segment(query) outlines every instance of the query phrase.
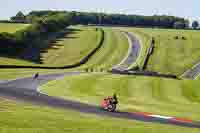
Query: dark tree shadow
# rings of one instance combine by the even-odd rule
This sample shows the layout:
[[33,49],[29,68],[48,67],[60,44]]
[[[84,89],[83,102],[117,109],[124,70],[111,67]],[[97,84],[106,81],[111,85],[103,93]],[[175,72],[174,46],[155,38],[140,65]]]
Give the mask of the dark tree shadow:
[[[31,41],[31,44],[34,44],[29,46],[18,55],[16,56],[12,56],[4,54],[4,55],[0,53],[0,56],[3,57],[19,59],[27,61],[36,63],[37,64],[43,64],[42,54],[49,52],[47,51],[51,49],[52,49],[56,50],[61,48],[63,45],[59,44],[65,39],[69,39],[68,38],[72,39],[76,39],[77,38],[76,34],[77,34],[83,30],[77,29],[67,28],[61,32],[50,33],[48,36],[45,36],[39,39],[36,42],[32,43]],[[14,63],[13,65],[15,65]]]

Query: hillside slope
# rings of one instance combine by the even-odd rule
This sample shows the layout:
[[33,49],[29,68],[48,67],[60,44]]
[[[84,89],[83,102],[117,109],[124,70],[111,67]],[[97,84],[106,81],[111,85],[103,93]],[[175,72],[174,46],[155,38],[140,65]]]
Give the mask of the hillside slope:
[[200,85],[200,82],[196,81],[184,80],[183,81],[175,80],[164,79],[144,77],[130,76],[123,76],[104,74],[95,74],[91,75],[87,74],[86,75],[65,77],[65,79],[53,81],[48,83],[42,87],[42,92],[46,93],[50,95],[57,96],[64,98],[76,100],[96,105],[100,102],[102,98],[108,95],[112,95],[115,91],[119,96],[119,102],[120,100],[119,109],[121,110],[128,111],[126,110],[135,111],[151,112],[153,113],[162,115],[175,116],[185,118],[190,118],[196,120],[200,120],[199,110],[200,100],[200,93],[199,89]]
[[[152,55],[151,55],[147,65],[147,70],[160,72],[163,73],[175,74],[179,76],[181,75],[187,70],[191,68],[200,61],[200,51],[199,53],[200,45],[199,46],[200,36],[199,38],[200,33],[198,31],[186,30],[175,30],[161,29],[141,28],[136,28],[132,30],[135,31],[141,35],[139,36],[145,40],[148,38],[150,40],[152,36],[153,37],[155,38],[155,47]],[[148,45],[150,45],[150,41],[144,41],[142,42],[144,43],[148,43]]]

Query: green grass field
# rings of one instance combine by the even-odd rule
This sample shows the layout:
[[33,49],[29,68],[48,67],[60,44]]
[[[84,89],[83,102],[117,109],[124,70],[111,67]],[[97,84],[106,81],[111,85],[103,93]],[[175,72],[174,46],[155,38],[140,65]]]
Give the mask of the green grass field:
[[198,75],[197,79],[199,79],[200,81],[200,75]]
[[199,81],[181,80],[182,81],[176,80],[164,79],[144,77],[130,76],[123,76],[104,74],[95,74],[91,75],[87,74],[86,75],[67,77],[65,79],[61,80],[52,81],[41,87],[42,92],[46,93],[50,95],[81,101],[92,104],[98,105],[102,98],[108,95],[112,95],[114,92],[118,92],[120,104],[119,109],[125,111],[136,111],[151,112],[156,114],[174,116],[193,119],[198,121],[200,121],[200,112],[199,108],[200,104],[200,90],[199,92],[200,83]]
[[134,132],[141,133],[158,133],[162,132],[167,133],[189,133],[187,132],[194,133],[199,133],[199,129],[181,127],[170,125],[164,125],[156,123],[148,123],[132,120],[120,119],[103,116],[98,116],[90,114],[86,114],[77,112],[70,110],[57,109],[49,107],[43,106],[32,105],[27,103],[20,102],[16,102],[0,98],[0,118],[1,116],[0,123],[0,133],[26,133],[24,132],[32,133],[75,133],[79,132],[84,133],[109,133],[113,132],[118,133],[130,133]]
[[37,65],[33,63],[33,62],[20,59],[16,59],[9,57],[0,57],[0,65],[23,65],[21,66],[28,65],[26,66],[31,65],[29,66]]
[[[57,40],[53,47],[50,48],[41,54],[41,59],[43,63],[42,66],[59,66],[70,65],[78,62],[86,56],[94,49],[96,48],[100,41],[102,37],[102,35],[100,31],[96,31],[95,28],[89,27],[82,27],[80,26],[76,27],[72,27],[75,29],[81,30],[71,34],[65,36],[67,37]],[[109,69],[113,66],[121,62],[123,59],[127,54],[129,45],[128,44],[127,38],[121,33],[119,31],[113,30],[110,28],[105,28],[105,41],[103,42],[103,46],[94,55],[85,65],[79,68],[79,69],[88,68],[88,67],[98,69],[98,68]],[[20,65],[41,66],[41,64],[37,64],[30,61],[27,61],[19,59],[15,59],[7,57],[0,57],[0,64],[5,65],[13,65],[11,64]]]
[[65,34],[67,35],[62,38],[56,40],[55,44],[48,43],[50,44],[47,45],[54,45],[43,52],[41,52],[41,59],[43,63],[44,64],[38,64],[30,61],[26,61],[24,60],[11,58],[5,57],[0,57],[0,64],[3,65],[9,65],[36,66],[59,66],[70,65],[78,62],[86,56],[94,49],[97,47],[102,36],[100,30],[96,31],[95,28],[81,27],[71,27],[75,30],[78,30],[71,33],[67,33]]
[[73,71],[73,69],[65,69],[67,70],[59,69],[52,70],[50,69],[51,70],[45,69],[0,69],[0,80],[6,80],[19,78],[28,77],[32,77],[32,76],[36,74],[34,73],[39,73],[40,75],[45,74],[57,73],[61,73],[66,72]]
[[[106,96],[111,95],[116,91],[119,97],[119,110],[124,111],[136,111],[151,112],[157,114],[192,119],[200,122],[200,92],[199,90],[200,84],[199,80],[194,81],[190,80],[180,80],[162,79],[149,77],[133,76],[124,76],[105,74],[95,74],[90,73],[77,76],[71,76],[63,79],[52,81],[40,87],[41,91],[50,95],[96,105],[99,105],[100,101]],[[5,133],[19,133],[23,132],[34,133],[67,133],[65,132],[75,133],[79,132],[84,133],[92,132],[101,133],[106,133],[110,132],[121,133],[127,132],[134,133],[189,133],[199,133],[200,129],[189,128],[170,125],[165,125],[157,123],[148,123],[139,121],[114,118],[81,113],[71,110],[58,109],[44,106],[34,105],[28,103],[11,101],[0,98],[0,132]],[[126,28],[125,30],[132,32],[142,41],[142,50],[139,58],[133,66],[137,65],[142,66],[149,45],[149,41],[151,34],[156,38],[156,47],[154,53],[150,59],[147,69],[167,73],[174,73],[179,75],[198,62],[200,55],[198,51],[200,47],[197,44],[200,38],[198,37],[199,33],[194,31],[146,29],[138,28]],[[26,69],[0,69],[0,79],[9,79],[30,76],[37,72],[41,74],[78,70],[88,68],[101,69],[109,69],[120,62],[126,56],[128,49],[128,42],[126,37],[118,31],[108,28],[104,28],[105,32],[105,39],[102,48],[84,65],[78,68],[67,70]],[[62,64],[63,65],[74,63],[84,57],[90,50],[94,49],[101,37],[100,33],[93,28],[89,27],[74,27],[82,30],[74,33],[58,41],[56,46],[41,55],[45,63],[53,66]],[[35,65],[34,63],[22,60],[0,57],[0,64],[9,64],[10,62],[19,65]],[[173,40],[177,34],[180,36],[185,36],[188,40]]]
[[[128,51],[128,47],[129,47],[127,39],[123,34],[118,31],[110,29],[111,28],[105,29],[105,40],[102,47],[94,55],[86,64],[80,67],[72,69],[66,70],[54,70],[36,69],[30,70],[32,69],[4,69],[0,70],[0,79],[14,79],[12,78],[31,76],[35,73],[38,72],[45,74],[44,73],[60,72],[65,71],[77,70],[81,70],[87,68],[92,68],[96,70],[100,69],[109,69],[113,66],[121,62],[126,55]],[[78,29],[78,28],[82,30],[81,32],[78,32],[69,36],[63,40],[61,40],[57,42],[59,45],[58,49],[54,49],[56,46],[54,48],[50,49],[45,53],[43,55],[44,61],[51,66],[71,64],[74,63],[78,61],[85,56],[90,51],[96,47],[98,42],[101,38],[101,36],[100,32],[96,32],[94,28],[79,27],[75,27]],[[12,64],[19,65],[29,65],[31,66],[38,65],[31,62],[18,59],[14,59],[5,57],[0,57],[0,64],[8,65]],[[79,35],[80,38],[78,38]]]
[[[149,40],[151,36],[155,37],[156,42],[154,52],[150,59],[148,63],[147,68],[149,70],[165,73],[175,74],[179,76],[184,73],[187,69],[189,69],[198,62],[200,61],[200,53],[199,51],[200,47],[199,43],[200,39],[200,34],[198,31],[186,30],[175,30],[161,29],[141,28],[135,28],[131,31],[138,33],[142,39],[143,41],[144,39],[143,44],[148,43],[148,45],[150,44]],[[174,39],[177,35],[180,39]],[[187,40],[183,40],[181,37],[185,37],[186,39]]]
[[86,56],[94,49],[96,48],[100,41],[102,37],[100,30],[98,30],[97,32],[95,28],[87,27],[74,27],[74,29],[77,29],[81,31],[76,31],[76,32],[72,34],[66,35],[66,38],[60,39],[53,48],[48,49],[47,53],[44,53],[42,56],[43,63],[46,65],[54,66],[58,66],[70,65],[76,63],[80,61]]
[[118,30],[114,30],[110,28],[104,28],[105,34],[105,39],[102,48],[100,48],[94,56],[90,59],[87,64],[83,66],[83,68],[87,67],[97,69],[110,69],[115,65],[119,64],[124,58],[127,54],[129,45],[128,42],[127,38],[120,32]]
[[27,27],[28,26],[30,25],[26,24],[19,24],[5,23],[0,23],[0,33],[3,32],[13,33],[19,30],[21,30]]

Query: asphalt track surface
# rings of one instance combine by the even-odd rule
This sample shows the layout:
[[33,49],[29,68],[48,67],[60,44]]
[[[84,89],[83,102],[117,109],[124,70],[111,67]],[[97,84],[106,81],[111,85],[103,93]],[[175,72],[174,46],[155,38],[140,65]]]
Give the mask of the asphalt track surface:
[[[123,112],[119,111],[115,112],[107,112],[102,110],[98,105],[96,106],[83,103],[60,98],[47,95],[39,92],[39,86],[53,80],[62,78],[66,76],[79,75],[82,73],[80,72],[69,72],[65,73],[61,73],[53,74],[41,75],[36,79],[32,78],[34,77],[15,79],[17,80],[4,81],[0,82],[0,96],[7,98],[9,98],[15,100],[20,100],[33,103],[33,104],[40,105],[46,105],[58,108],[69,109],[70,109],[84,113],[88,113],[93,114],[118,118],[137,120],[145,122],[151,122],[165,124],[169,124],[173,125],[189,127],[194,128],[200,128],[200,123],[189,120],[178,118],[163,116],[158,115],[154,115],[150,113],[138,112]],[[138,55],[140,47],[139,43],[136,43],[139,45],[135,45],[135,39],[131,34],[127,33],[126,33],[130,38],[134,47],[132,44],[132,51],[137,51],[137,54],[130,52],[128,57],[127,58],[122,64],[127,64],[121,66],[125,66],[130,63],[133,63]],[[119,67],[119,69],[123,69],[128,67]]]
[[66,109],[70,109],[84,113],[87,113],[111,117],[128,119],[137,120],[145,122],[151,122],[165,124],[169,124],[194,128],[200,128],[200,123],[191,121],[192,120],[174,119],[167,119],[163,116],[158,117],[154,115],[145,115],[145,113],[139,112],[119,112],[121,111],[113,112],[107,112],[100,109],[98,105],[96,106],[83,103],[60,98],[46,95],[39,92],[38,89],[39,86],[49,81],[65,77],[65,76],[78,75],[82,73],[76,72],[71,72],[69,73],[50,74],[46,75],[40,75],[38,79],[33,79],[32,77],[28,78],[23,78],[2,83],[0,83],[0,96],[16,100],[20,100],[33,103],[33,104],[40,105],[47,105],[53,107]]
[[128,39],[129,47],[128,53],[127,55],[121,63],[113,67],[113,69],[120,70],[120,71],[123,70],[128,70],[131,65],[136,61],[139,55],[141,49],[141,45],[139,40],[132,34],[134,33],[127,32],[123,32]]
[[184,78],[192,79],[196,79],[200,74],[200,63],[197,64],[191,69],[185,72],[182,76]]

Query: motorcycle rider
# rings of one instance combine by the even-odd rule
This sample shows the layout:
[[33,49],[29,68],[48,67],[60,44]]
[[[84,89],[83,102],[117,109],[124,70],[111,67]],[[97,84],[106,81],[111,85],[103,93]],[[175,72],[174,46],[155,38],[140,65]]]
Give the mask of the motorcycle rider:
[[116,106],[118,103],[118,99],[116,94],[114,92],[113,96],[109,96],[105,98],[104,99],[101,103],[101,107],[105,110],[112,112],[116,110]]
[[109,96],[106,98],[109,102],[111,104],[118,104],[118,99],[116,93],[114,93],[113,96]]
[[112,100],[113,98],[112,103],[114,104],[118,104],[118,99],[116,93],[115,94],[114,92],[113,96]]
[[39,77],[39,73],[36,73],[33,78],[33,79],[37,79]]

